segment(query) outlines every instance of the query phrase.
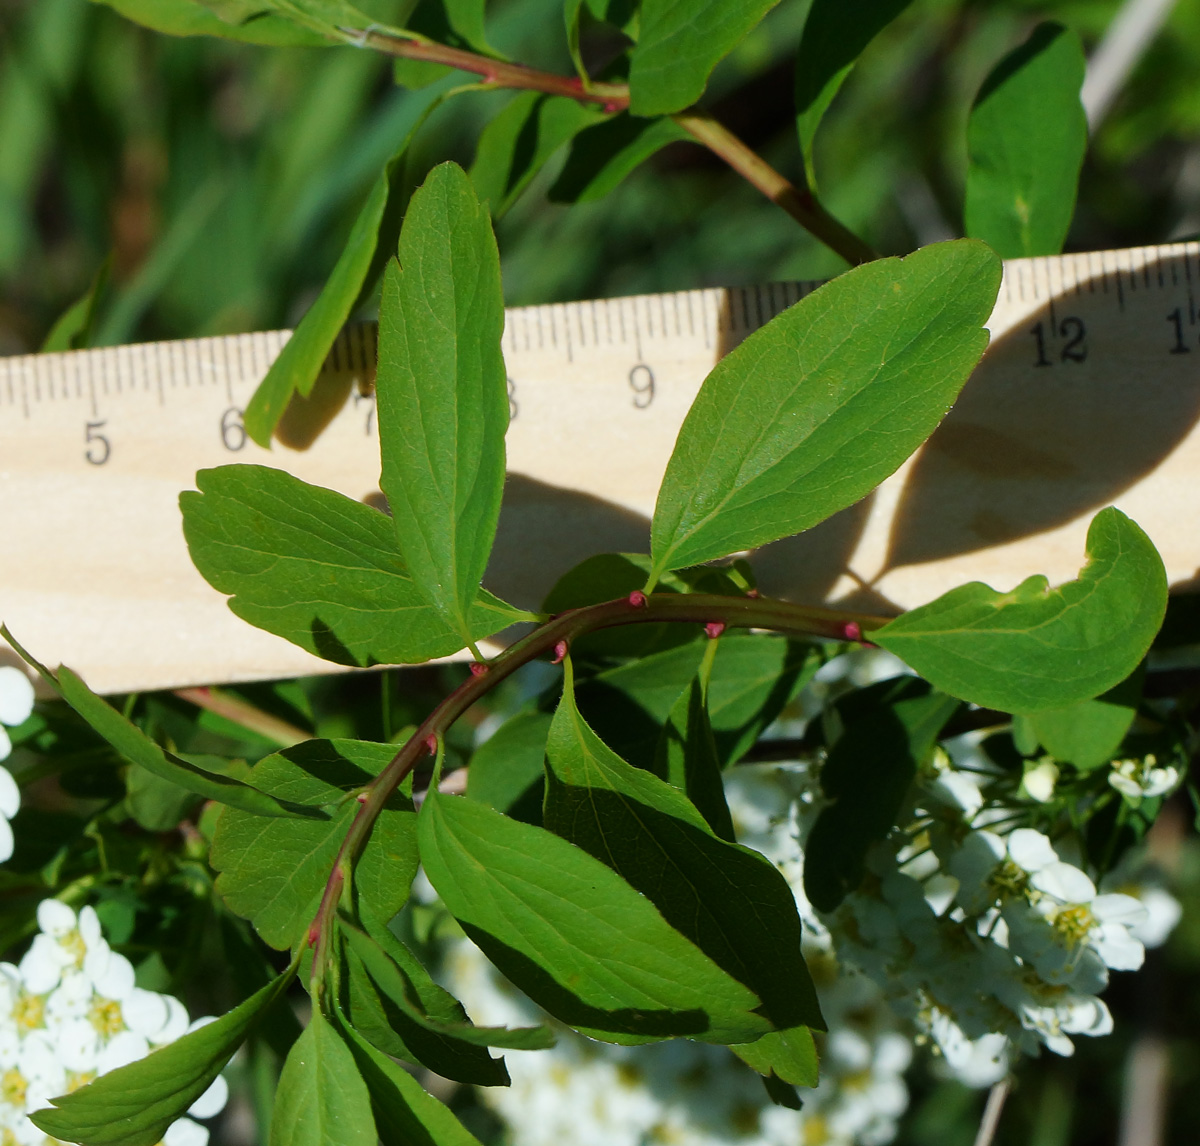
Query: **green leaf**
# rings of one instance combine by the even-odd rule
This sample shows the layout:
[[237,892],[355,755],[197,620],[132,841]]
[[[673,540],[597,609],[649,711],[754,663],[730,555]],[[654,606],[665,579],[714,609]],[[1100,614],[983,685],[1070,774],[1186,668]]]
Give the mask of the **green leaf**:
[[112,8],[128,19],[159,32],[177,36],[207,35],[258,44],[281,46],[332,46],[333,41],[308,28],[299,26],[284,18],[268,13],[242,24],[231,24],[221,19],[206,7],[194,0],[92,0]]
[[[414,955],[395,940],[389,949],[401,948],[403,962],[398,962],[361,930],[342,924],[347,953],[349,1014],[354,1024],[375,1046],[389,1054],[427,1067],[444,1077],[475,1085],[508,1085],[509,1078],[502,1060],[489,1057],[485,1048],[495,1046],[531,1050],[553,1045],[555,1038],[547,1027],[516,1029],[475,1027],[455,999],[435,985]],[[427,1014],[421,995],[429,999],[438,1015]]]
[[99,303],[106,293],[112,267],[112,256],[108,256],[101,265],[85,294],[69,307],[56,322],[40,348],[42,353],[60,352],[90,347]]
[[840,0],[813,0],[804,27],[795,65],[795,101],[797,130],[810,186],[815,186],[812,158],[815,135],[820,121],[860,55],[875,36],[909,5],[910,0],[858,0],[853,4]]
[[581,54],[580,43],[581,29],[585,19],[607,24],[622,31],[629,39],[636,40],[639,20],[638,0],[564,0],[564,21],[567,33],[568,49],[578,74],[586,85],[590,79]]
[[[818,1057],[811,1029],[802,1025],[785,1030],[772,1032],[753,1042],[729,1048],[749,1066],[770,1080],[771,1076],[793,1086],[814,1087],[818,1084]],[[768,1084],[768,1092],[779,1105],[792,1106],[791,1102],[784,1101]]]
[[[250,920],[267,944],[281,949],[293,946],[310,922],[340,846],[360,805],[348,798],[305,819],[272,820],[227,808],[217,821],[209,860],[220,873],[215,886],[234,913]],[[354,887],[379,917],[390,918],[404,905],[417,865],[415,818],[410,800],[397,792],[376,821],[354,871]],[[332,741],[345,761],[365,773],[392,748],[352,741]],[[252,781],[266,786],[277,782],[282,754],[262,760],[251,772]],[[296,791],[299,786],[295,778],[285,778],[280,791]]]
[[850,695],[838,708],[845,730],[833,744],[821,772],[822,789],[828,801],[813,824],[805,850],[804,885],[806,895],[819,911],[833,911],[847,894],[856,889],[862,879],[867,851],[872,843],[883,839],[893,826],[920,763],[931,753],[942,728],[960,705],[959,700],[930,690],[926,682],[905,677],[899,681],[885,681]]
[[197,795],[265,817],[288,817],[296,814],[294,810],[285,807],[272,797],[230,777],[209,772],[163,749],[125,717],[95,693],[69,668],[60,665],[57,676],[31,657],[4,626],[0,624],[0,634],[24,660],[37,670],[46,682],[102,737],[119,753],[134,764]]
[[587,127],[604,119],[603,113],[567,97],[546,95],[531,91],[520,94],[498,115],[487,124],[480,135],[475,156],[469,174],[480,201],[488,203],[495,218],[507,211],[558,149]]
[[950,407],[987,345],[987,321],[1000,283],[1001,265],[994,253],[978,241],[962,240],[930,245],[903,259],[883,259],[852,269],[806,297],[746,339],[710,372],[683,423],[661,487],[651,529],[655,573],[706,561],[808,529],[861,498],[895,470],[927,438]]
[[[546,740],[551,722],[550,714],[539,712],[519,714],[507,721],[472,755],[469,766],[467,797],[528,822],[532,811],[540,819],[541,792],[544,774],[543,765]],[[525,809],[524,805],[536,796],[536,808]]]
[[1040,24],[1025,43],[1002,59],[985,80],[972,109],[967,128],[968,167],[966,184],[965,223],[968,235],[985,240],[1004,258],[1057,254],[1061,251],[1074,211],[1079,176],[1088,140],[1087,120],[1079,97],[1086,67],[1082,46],[1076,33],[1054,22]]
[[117,1069],[70,1094],[52,1100],[55,1109],[41,1109],[31,1116],[38,1128],[57,1139],[89,1146],[151,1146],[161,1140],[166,1129],[212,1084],[257,1019],[287,987],[294,975],[294,968],[272,981],[229,1013],[137,1061]]
[[412,99],[401,144],[383,170],[360,211],[336,265],[321,292],[271,366],[246,407],[243,424],[252,440],[266,448],[294,393],[308,397],[341,329],[367,298],[395,249],[412,186],[406,172],[407,148],[416,133],[440,104],[460,91],[453,80]]
[[462,169],[449,162],[434,169],[411,200],[400,238],[400,262],[389,264],[381,300],[377,400],[382,460],[381,486],[389,501],[399,548],[421,594],[464,643],[474,642],[473,610],[494,540],[505,476],[504,438],[509,418],[507,379],[500,346],[504,317],[498,253],[489,220]]
[[450,912],[504,975],[548,1012],[591,1038],[629,1044],[679,1036],[719,1042],[742,1042],[765,1033],[770,1024],[755,1012],[760,1000],[666,923],[653,904],[601,862],[548,831],[512,820],[477,802],[441,794],[431,787],[418,818],[421,859],[428,876]]
[[375,281],[395,246],[407,194],[404,157],[414,127],[371,189],[328,280],[269,369],[246,406],[243,421],[248,436],[259,445],[266,448],[294,393],[307,397],[337,337],[363,294]]
[[650,898],[665,920],[727,972],[762,999],[761,1013],[779,1030],[799,1025],[824,1027],[820,1007],[800,949],[801,925],[792,892],[779,870],[759,852],[719,838],[685,795],[670,784],[621,760],[590,729],[575,707],[569,660],[562,699],[555,715],[547,745],[546,826],[601,861]]
[[1078,578],[1050,591],[1045,576],[1032,576],[1008,593],[999,593],[979,581],[960,586],[927,605],[912,610],[872,633],[872,641],[896,654],[939,689],[982,706],[1014,713],[1029,713],[1068,706],[1106,692],[1132,673],[1153,641],[1165,613],[1168,585],[1160,556],[1145,533],[1120,511],[1110,507],[1095,515],[1087,535],[1087,561]]
[[127,772],[125,809],[138,825],[152,832],[170,831],[176,828],[200,799],[197,794],[139,767],[133,767]]
[[1068,707],[1044,710],[1027,717],[1037,741],[1056,759],[1072,764],[1082,770],[1092,770],[1109,762],[1115,755],[1134,720],[1141,697],[1144,672],[1144,662],[1133,674],[1100,696]]
[[397,745],[347,739],[311,739],[264,757],[256,763],[251,771],[255,787],[291,804],[320,807],[338,802],[347,793],[364,787],[390,763],[397,751]]
[[639,116],[670,114],[686,108],[701,97],[713,68],[750,32],[779,0],[674,0],[642,0],[639,39],[632,53],[630,76],[630,111]]
[[376,1146],[377,1134],[371,1111],[369,1090],[356,1065],[356,1056],[315,1005],[309,1024],[289,1053],[280,1076],[271,1123],[270,1146]]
[[338,1011],[338,1023],[367,1085],[376,1127],[382,1146],[480,1146],[478,1140],[468,1132],[449,1110],[425,1091],[412,1075],[369,1044]]
[[566,162],[547,195],[551,201],[569,203],[595,201],[611,192],[640,165],[669,144],[676,142],[695,142],[693,137],[669,118],[645,120],[623,112],[581,131],[574,137]]
[[[463,638],[448,626],[418,591],[396,548],[392,525],[383,513],[331,490],[310,485],[278,469],[242,464],[197,472],[197,492],[185,491],[180,497],[185,536],[194,565],[215,589],[233,595],[228,605],[237,616],[330,661],[359,666],[387,663],[412,663],[447,655],[463,647]],[[472,639],[482,639],[523,616],[484,592],[470,613]]]
[[[708,717],[721,767],[725,768],[740,759],[816,671],[822,661],[810,644],[773,636],[730,633],[720,639],[708,686]],[[662,729],[681,694],[699,670],[703,645],[692,643],[604,671],[579,686],[578,703],[584,718],[619,756],[638,767],[653,769]]]
[[703,817],[715,835],[727,841],[734,841],[735,835],[731,817],[724,793],[721,765],[708,715],[704,684],[698,676],[681,694],[666,722],[657,749],[653,772],[684,793]]

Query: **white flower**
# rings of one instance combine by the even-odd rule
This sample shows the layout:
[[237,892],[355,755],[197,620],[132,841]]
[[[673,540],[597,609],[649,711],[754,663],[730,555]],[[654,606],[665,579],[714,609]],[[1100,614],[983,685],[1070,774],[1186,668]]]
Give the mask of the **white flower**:
[[1173,790],[1179,780],[1179,770],[1173,766],[1158,767],[1154,754],[1149,754],[1142,759],[1126,759],[1113,761],[1108,781],[1111,786],[1129,799],[1152,798],[1164,795]]
[[[35,1127],[27,1115],[51,1104],[53,1098],[83,1086],[100,1075],[136,1061],[212,1018],[189,1022],[186,1010],[178,1000],[137,987],[131,962],[109,948],[94,909],[85,906],[78,914],[58,900],[45,900],[37,908],[39,931],[19,967],[0,963],[0,1143],[23,1146],[53,1146],[54,1141]],[[178,1119],[163,1137],[167,1146],[206,1146],[209,1131],[190,1118]],[[229,1095],[226,1081],[219,1076],[188,1110],[194,1118],[211,1118],[223,1108]]]
[[[0,725],[17,726],[25,722],[32,713],[34,701],[34,691],[29,679],[21,670],[11,666],[0,666]],[[11,742],[6,732],[0,727],[0,760],[5,759],[11,751]]]
[[1058,765],[1052,760],[1047,758],[1026,768],[1022,782],[1025,793],[1032,799],[1041,803],[1047,803],[1053,799],[1059,774]]

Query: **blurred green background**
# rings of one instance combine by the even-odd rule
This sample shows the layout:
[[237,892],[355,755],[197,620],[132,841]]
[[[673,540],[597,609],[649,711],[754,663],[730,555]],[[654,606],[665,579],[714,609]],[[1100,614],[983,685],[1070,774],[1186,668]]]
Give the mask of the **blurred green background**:
[[[412,121],[420,97],[393,86],[388,60],[358,49],[265,49],[206,39],[176,40],[154,35],[85,0],[0,0],[0,355],[35,351],[62,310],[84,293],[106,259],[112,259],[112,284],[99,316],[95,341],[102,344],[284,327],[294,323],[319,291],[369,185]],[[827,118],[818,141],[817,172],[826,205],[879,249],[890,254],[961,233],[965,119],[973,94],[991,65],[1043,18],[1060,18],[1094,46],[1118,10],[1111,0],[1054,3],[917,1],[867,52]],[[832,275],[843,265],[699,147],[678,143],[663,151],[604,200],[571,208],[546,201],[556,162],[498,224],[508,299],[513,304]],[[999,1142],[1037,1146],[1116,1142],[1125,1073],[1133,1056],[1166,1040],[1170,1074],[1168,1142],[1192,1143],[1200,1121],[1200,850],[1184,837],[1191,811],[1183,803],[1159,835],[1185,904],[1184,924],[1139,976],[1119,976],[1108,996],[1117,1018],[1117,1035],[1082,1043],[1076,1058],[1026,1064],[1003,1120]],[[1179,0],[1093,139],[1068,248],[1082,250],[1160,242],[1200,232],[1200,0]],[[710,110],[794,180],[802,176],[792,121],[791,56],[807,10],[805,0],[785,0],[717,72],[706,101]],[[518,60],[568,71],[559,0],[493,0],[491,42]],[[914,1073],[914,1103],[900,1141],[923,1146],[955,1146],[972,1142],[984,1096]],[[418,168],[450,158],[469,165],[480,129],[511,97],[480,92],[451,101],[426,125],[415,148]],[[361,679],[321,686],[336,693],[366,687]]]

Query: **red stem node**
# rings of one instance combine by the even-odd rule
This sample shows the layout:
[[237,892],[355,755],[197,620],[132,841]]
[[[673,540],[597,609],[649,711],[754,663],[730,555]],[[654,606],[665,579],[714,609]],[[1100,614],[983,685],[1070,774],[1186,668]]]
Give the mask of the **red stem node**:
[[727,627],[724,621],[713,621],[706,624],[705,629],[708,638],[713,639],[720,637]]

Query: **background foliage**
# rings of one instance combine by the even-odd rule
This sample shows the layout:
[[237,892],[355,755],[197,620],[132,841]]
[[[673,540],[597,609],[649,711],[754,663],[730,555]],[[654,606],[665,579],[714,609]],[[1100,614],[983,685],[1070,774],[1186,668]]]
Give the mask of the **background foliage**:
[[[107,344],[293,325],[325,281],[378,171],[423,109],[424,96],[394,86],[386,59],[364,51],[269,48],[155,36],[84,0],[0,1],[0,354],[34,350],[110,259],[111,282],[97,313],[96,342]],[[1062,19],[1092,47],[1116,11],[1107,0],[1051,3],[916,1],[872,46],[837,98],[817,140],[814,167],[829,208],[880,250],[890,254],[962,232],[966,112],[986,72],[1043,17]],[[841,262],[698,146],[674,141],[606,197],[568,209],[546,200],[561,159],[496,224],[508,301],[515,304],[700,286],[828,277]],[[195,910],[211,898],[205,866],[176,863],[177,844],[157,834],[180,818],[173,788],[144,779],[57,878],[100,893],[99,913],[115,944],[141,964],[144,985],[183,994],[193,1012],[224,1012],[263,978],[230,920]],[[1200,1119],[1200,1055],[1191,1034],[1200,1018],[1200,852],[1182,836],[1183,804],[1161,842],[1179,873],[1185,923],[1143,974],[1110,990],[1118,1033],[1082,1044],[1073,1060],[1044,1058],[1012,1098],[1000,1140],[1048,1145],[1110,1141],[1129,1042],[1141,1031],[1163,1027],[1172,1041],[1171,1141],[1184,1142]],[[1182,0],[1090,145],[1067,249],[1097,249],[1192,236],[1200,226],[1200,3]],[[0,934],[8,945],[25,937],[11,926],[41,894],[32,876],[88,812],[110,800],[112,754],[84,726],[59,717],[52,728],[25,728],[14,767],[68,771],[29,802],[16,823],[19,851],[0,879]],[[785,0],[715,73],[705,103],[728,125],[797,182],[804,175],[793,132],[790,49],[806,14],[802,0]],[[307,733],[389,740],[425,713],[461,670],[425,670],[250,687],[242,695]],[[168,695],[131,699],[141,724],[186,752],[257,758],[280,745]],[[490,8],[489,36],[514,58],[565,72],[559,0],[498,0]],[[981,1096],[950,1083],[923,1082],[899,1140],[942,1146],[971,1140]],[[469,167],[480,128],[518,96],[496,93],[445,105],[419,140],[418,174],[449,157]],[[268,1030],[237,1063],[237,1094],[216,1140],[252,1143],[270,1105],[278,1064]],[[489,698],[495,713],[512,711],[538,682],[522,678]],[[490,1126],[465,1089],[451,1100],[483,1137]],[[451,736],[449,753],[465,749],[472,729],[464,723]],[[1195,682],[1160,678],[1156,688],[1179,690]],[[361,6],[386,16],[386,0]]]

